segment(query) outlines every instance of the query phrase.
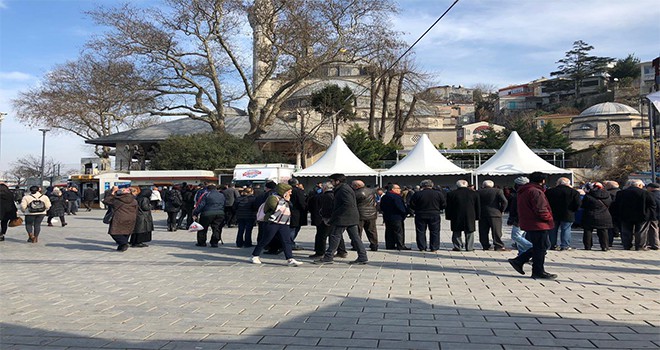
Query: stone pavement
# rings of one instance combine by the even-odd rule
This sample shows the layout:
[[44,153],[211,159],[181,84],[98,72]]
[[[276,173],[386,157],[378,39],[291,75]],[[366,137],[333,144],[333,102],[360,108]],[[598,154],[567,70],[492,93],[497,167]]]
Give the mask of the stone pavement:
[[[560,276],[556,281],[540,281],[516,274],[505,260],[515,252],[450,252],[448,224],[443,218],[442,249],[437,253],[382,251],[369,253],[370,265],[348,266],[355,252],[331,265],[320,266],[309,263],[310,250],[293,252],[307,264],[297,268],[286,267],[284,257],[263,256],[263,266],[248,264],[250,250],[233,247],[236,228],[223,230],[225,245],[218,248],[194,247],[194,234],[185,231],[165,232],[165,214],[154,213],[157,228],[149,248],[132,248],[124,253],[117,252],[101,221],[102,210],[68,217],[69,227],[44,227],[38,244],[27,244],[24,228],[10,228],[6,241],[0,243],[0,348],[4,350],[25,349],[280,349],[292,350],[318,348],[331,350],[358,349],[631,349],[660,348],[660,255],[656,252],[623,251],[618,244],[612,252],[574,250],[548,253],[547,270]],[[312,247],[313,227],[303,228],[298,241],[305,247]],[[413,223],[408,219],[406,238],[414,250]],[[581,247],[581,233],[574,231],[574,247]],[[384,237],[384,227],[379,225],[379,236]]]

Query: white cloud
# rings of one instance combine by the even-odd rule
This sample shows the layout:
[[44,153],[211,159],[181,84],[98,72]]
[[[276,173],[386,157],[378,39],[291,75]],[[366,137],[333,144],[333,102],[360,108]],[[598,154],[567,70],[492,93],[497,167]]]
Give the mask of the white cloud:
[[36,78],[31,75],[26,73],[14,71],[12,72],[0,72],[0,80],[19,81],[27,81],[35,79]]

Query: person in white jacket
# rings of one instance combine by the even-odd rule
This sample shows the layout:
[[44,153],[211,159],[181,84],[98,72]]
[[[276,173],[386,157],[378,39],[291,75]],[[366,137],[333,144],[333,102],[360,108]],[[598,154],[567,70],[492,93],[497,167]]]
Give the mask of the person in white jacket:
[[37,186],[31,186],[29,190],[31,192],[23,197],[20,206],[22,211],[25,215],[25,225],[28,236],[28,242],[37,243],[39,234],[40,234],[41,224],[51,206],[51,203],[48,197],[40,192],[40,188]]
[[159,209],[160,204],[162,201],[161,195],[159,190],[158,187],[154,186],[152,190],[152,195],[151,193],[150,199],[152,207],[152,210],[156,210]]

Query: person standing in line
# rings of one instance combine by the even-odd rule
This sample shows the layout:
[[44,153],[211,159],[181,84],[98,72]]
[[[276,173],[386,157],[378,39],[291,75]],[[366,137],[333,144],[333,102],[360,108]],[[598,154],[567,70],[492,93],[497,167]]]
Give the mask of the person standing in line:
[[265,201],[264,208],[265,219],[264,224],[264,231],[257,243],[249,260],[254,264],[262,264],[260,257],[263,250],[275,236],[279,236],[282,243],[285,256],[288,266],[294,267],[304,264],[293,258],[292,248],[293,246],[293,240],[290,233],[290,213],[291,215],[289,200],[290,200],[292,187],[284,183],[277,184],[273,194],[268,196]]
[[[446,198],[442,191],[435,190],[432,180],[428,179],[421,181],[419,190],[413,194],[410,200],[410,205],[415,214],[414,220],[415,224],[417,248],[421,251],[428,250],[432,252],[439,250],[440,246],[441,213],[446,207]],[[429,243],[427,247],[426,233],[427,227],[429,232]]]
[[486,180],[482,182],[482,187],[478,192],[480,201],[479,228],[479,239],[483,250],[490,250],[490,245],[489,232],[492,233],[493,245],[495,251],[505,251],[507,250],[502,241],[502,215],[507,207],[508,202],[502,190],[494,187],[494,182],[490,180]]
[[527,238],[532,244],[532,249],[520,254],[515,258],[508,260],[512,267],[520,274],[524,275],[523,265],[532,259],[532,278],[539,279],[555,279],[557,275],[549,273],[545,270],[544,264],[549,242],[548,237],[549,231],[555,227],[551,207],[544,193],[544,186],[547,178],[546,174],[539,172],[535,172],[529,175],[530,182],[519,189],[517,201],[520,227],[526,231]]
[[649,230],[647,236],[647,248],[654,250],[658,250],[660,245],[660,227],[659,223],[660,217],[660,184],[653,182],[655,183],[649,183],[646,187],[649,192],[654,200],[656,205],[654,214],[652,220],[649,221]]
[[[329,181],[321,184],[321,193],[318,193],[309,199],[308,207],[311,214],[312,223],[316,228],[314,248],[315,253],[308,257],[316,259],[323,257],[327,248],[327,243],[330,231],[330,221],[334,203],[333,183]],[[338,247],[336,257],[346,258],[348,256],[343,238],[342,238]]]
[[67,225],[65,218],[66,205],[66,201],[64,200],[63,195],[60,189],[56,187],[52,191],[50,196],[48,197],[51,203],[51,206],[47,213],[47,226],[51,227],[53,226],[52,221],[53,217],[58,217],[61,223],[62,228]]
[[292,192],[290,202],[291,215],[290,222],[290,226],[292,238],[294,242],[293,250],[299,250],[303,249],[295,242],[295,240],[302,226],[308,225],[307,216],[306,195],[303,187],[296,178],[292,178],[288,180],[288,184],[292,187]]
[[353,189],[346,183],[346,178],[344,174],[335,173],[329,176],[334,187],[334,198],[332,214],[329,222],[331,226],[330,230],[328,247],[323,257],[314,262],[324,264],[329,264],[333,263],[334,257],[337,252],[341,242],[343,232],[347,231],[352,245],[357,251],[357,259],[348,263],[350,264],[366,264],[368,260],[366,249],[360,239],[358,231],[359,215],[355,193]]
[[525,231],[521,230],[519,225],[519,221],[517,199],[517,191],[524,185],[529,184],[529,178],[520,176],[514,180],[514,186],[510,193],[509,208],[509,216],[507,224],[512,226],[511,233],[511,238],[515,243],[516,249],[518,250],[518,254],[521,254],[532,248],[532,243],[525,238]]
[[209,226],[211,227],[212,233],[210,240],[210,246],[214,248],[218,247],[218,243],[222,241],[222,230],[225,220],[224,216],[225,200],[224,194],[218,191],[216,185],[212,184],[207,186],[207,192],[200,197],[199,203],[193,212],[195,222],[199,217],[199,222],[204,228],[197,232],[197,246],[203,247],[208,246],[206,242]]
[[[196,190],[194,185],[190,184],[186,186],[186,190],[182,192],[182,197],[183,203],[181,207],[181,214],[178,220],[177,224],[178,228],[182,229],[187,230],[192,223],[192,214],[195,203],[194,198]],[[185,225],[183,224],[185,219]]]
[[167,221],[168,231],[173,232],[178,230],[177,221],[177,216],[183,204],[183,201],[179,186],[175,185],[169,190],[165,194],[163,202],[164,202],[164,210],[167,214]]
[[612,228],[612,219],[609,210],[612,201],[609,194],[603,189],[603,185],[598,182],[591,184],[587,184],[587,191],[582,200],[581,206],[583,210],[582,226],[584,231],[583,236],[584,250],[591,250],[593,243],[593,230],[595,229],[599,240],[600,246],[602,251],[609,251],[609,246],[608,229]]
[[[458,180],[456,183],[457,189],[448,193],[447,198],[446,219],[451,221],[453,251],[461,251],[462,247],[467,251],[474,251],[474,234],[476,227],[476,221],[481,211],[479,195],[474,190],[469,188],[469,183],[465,180]],[[462,234],[465,234],[465,244],[463,243]]]
[[225,198],[225,206],[224,210],[225,214],[225,224],[228,229],[236,225],[236,217],[234,208],[234,204],[236,200],[240,197],[239,191],[235,188],[235,184],[231,183],[225,187],[222,191]]
[[85,207],[87,212],[92,211],[92,207],[95,199],[96,199],[97,195],[97,191],[94,189],[92,184],[88,184],[86,189],[84,190],[83,195],[83,204]]
[[256,221],[257,208],[254,207],[255,196],[253,194],[253,189],[249,187],[244,189],[239,198],[234,202],[234,211],[236,215],[238,227],[236,242],[236,246],[240,248],[241,247],[248,248],[253,246],[252,237],[252,231]]
[[621,238],[624,250],[649,250],[646,246],[649,224],[652,219],[656,211],[656,204],[654,199],[649,192],[643,189],[644,185],[643,181],[638,179],[632,179],[628,181],[625,189],[618,192],[615,200],[615,204],[621,223]]
[[17,211],[14,194],[5,183],[0,183],[0,241],[4,241],[6,232],[7,232],[8,228],[9,221],[14,220],[18,218]]
[[409,250],[412,249],[405,245],[405,233],[404,222],[408,214],[408,211],[402,196],[401,195],[401,187],[397,184],[391,184],[390,190],[381,197],[380,208],[383,214],[383,218],[385,226],[385,248],[389,250],[397,249],[400,250]]
[[130,188],[124,188],[118,189],[114,187],[111,193],[105,196],[103,203],[111,207],[113,211],[113,215],[109,225],[109,233],[117,245],[117,251],[123,252],[127,250],[129,246],[129,237],[134,231],[137,218],[138,204],[131,192]]
[[618,182],[614,181],[606,181],[602,184],[610,196],[612,203],[610,206],[609,211],[612,218],[613,226],[612,228],[608,230],[608,240],[609,238],[608,247],[613,247],[614,238],[620,237],[620,222],[617,215],[615,207],[616,203],[615,204],[616,195],[620,190]]
[[572,250],[571,244],[572,232],[572,225],[575,220],[575,214],[580,207],[580,193],[571,187],[570,178],[562,177],[556,181],[556,186],[547,190],[545,194],[551,207],[555,226],[551,231],[549,236],[550,242],[550,249],[557,250],[568,251]]
[[359,180],[352,181],[352,187],[355,192],[360,219],[358,226],[359,234],[360,238],[362,238],[362,232],[364,231],[369,242],[370,251],[378,251],[378,235],[376,223],[377,216],[378,214],[376,206],[376,196],[374,190],[366,187],[363,181]]
[[136,221],[134,229],[129,240],[131,247],[138,247],[136,248],[148,247],[147,242],[151,242],[152,238],[152,233],[154,229],[153,218],[151,212],[151,190],[149,186],[140,187],[140,191],[135,198],[137,203]]
[[152,210],[158,210],[161,202],[162,200],[161,194],[157,186],[153,186],[152,189],[152,193],[150,198],[150,202],[152,207]]

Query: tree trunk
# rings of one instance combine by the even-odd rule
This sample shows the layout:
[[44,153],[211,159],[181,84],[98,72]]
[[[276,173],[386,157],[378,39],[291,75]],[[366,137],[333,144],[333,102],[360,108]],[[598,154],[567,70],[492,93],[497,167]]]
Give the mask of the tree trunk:
[[382,84],[382,79],[378,80],[376,74],[370,74],[370,108],[369,113],[368,134],[371,139],[376,139],[375,124],[375,118],[378,93]]
[[383,97],[381,115],[380,129],[378,135],[378,140],[383,141],[385,136],[386,130],[386,119],[388,115],[388,102],[391,85],[392,77],[388,76],[385,81],[383,85]]

